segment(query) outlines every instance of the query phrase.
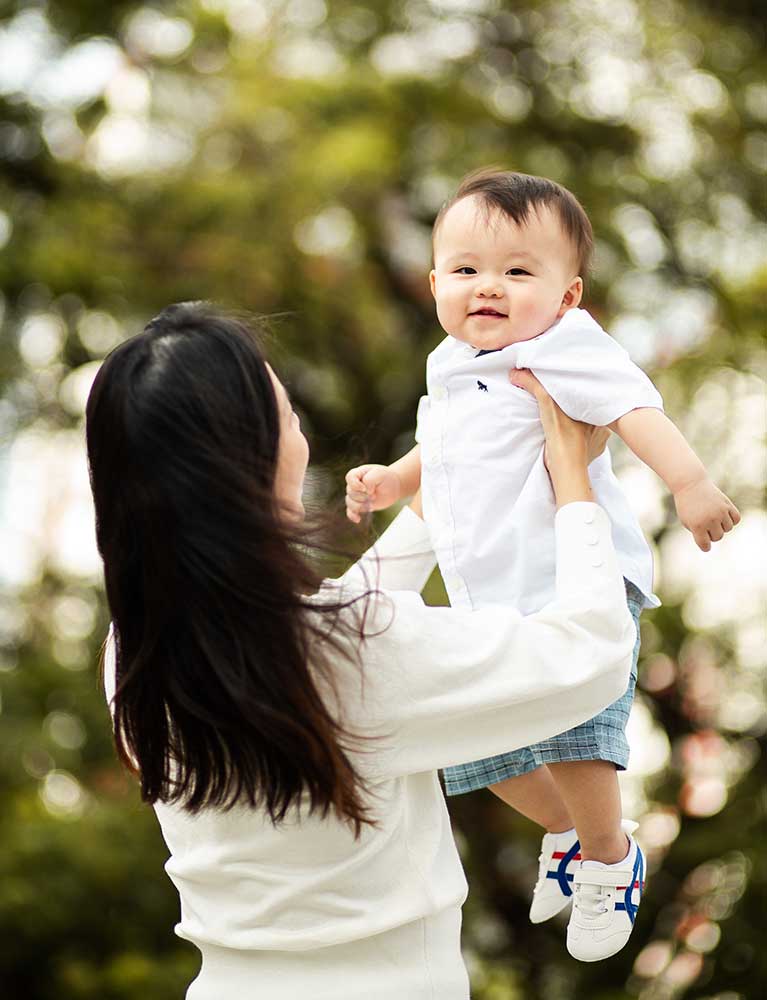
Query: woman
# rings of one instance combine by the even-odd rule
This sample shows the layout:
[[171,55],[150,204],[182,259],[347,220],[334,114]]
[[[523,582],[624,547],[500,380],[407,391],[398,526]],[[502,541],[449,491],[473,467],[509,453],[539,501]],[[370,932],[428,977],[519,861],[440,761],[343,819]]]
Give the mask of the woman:
[[547,436],[546,459],[557,502],[558,600],[528,618],[505,606],[472,611],[424,606],[419,594],[434,565],[417,499],[400,513],[372,550],[338,580],[321,582],[302,553],[309,542],[300,495],[310,452],[285,390],[266,363],[248,326],[203,305],[172,306],[104,360],[87,403],[87,437],[97,528],[113,625],[105,660],[105,684],[113,707],[117,752],[139,776],[143,797],[153,804],[171,854],[166,869],[181,894],[181,918],[176,930],[202,950],[202,970],[187,992],[187,1000],[296,1000],[467,1000],[470,988],[460,953],[460,911],[467,892],[436,770],[538,741],[590,718],[624,691],[635,637],[605,513],[592,502],[586,464],[604,448],[605,435],[565,418],[529,374],[515,373],[515,384],[536,392]]

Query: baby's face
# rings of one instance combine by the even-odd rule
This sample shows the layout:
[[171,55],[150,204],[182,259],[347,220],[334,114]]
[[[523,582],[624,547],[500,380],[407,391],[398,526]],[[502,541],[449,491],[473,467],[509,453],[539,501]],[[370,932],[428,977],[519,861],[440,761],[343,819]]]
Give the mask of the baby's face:
[[479,349],[492,350],[530,339],[543,332],[569,309],[579,305],[583,282],[576,272],[575,255],[556,215],[545,207],[530,214],[527,224],[519,226],[499,211],[493,211],[489,221],[477,196],[470,196],[454,204],[444,217],[436,234],[434,250],[434,269],[429,276],[441,326],[448,334]]

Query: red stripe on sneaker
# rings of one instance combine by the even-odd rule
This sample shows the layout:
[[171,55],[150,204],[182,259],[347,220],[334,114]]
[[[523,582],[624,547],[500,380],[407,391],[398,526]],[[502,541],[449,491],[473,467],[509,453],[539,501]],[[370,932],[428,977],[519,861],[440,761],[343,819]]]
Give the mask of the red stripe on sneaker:
[[[566,852],[555,852],[551,855],[553,859],[561,859],[566,856]],[[576,853],[571,860],[581,860],[581,853]]]

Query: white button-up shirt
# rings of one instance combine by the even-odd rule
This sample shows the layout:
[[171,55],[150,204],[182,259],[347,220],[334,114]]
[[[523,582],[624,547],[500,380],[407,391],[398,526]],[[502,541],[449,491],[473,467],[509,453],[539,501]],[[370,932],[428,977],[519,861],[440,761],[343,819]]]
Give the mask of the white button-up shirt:
[[[451,605],[475,608],[508,602],[526,614],[537,611],[555,597],[554,495],[543,461],[544,434],[534,396],[508,382],[508,372],[513,368],[530,368],[562,409],[575,419],[603,426],[637,407],[663,408],[661,396],[648,377],[584,309],[573,309],[540,336],[479,357],[476,348],[447,336],[429,356],[427,363],[427,394],[419,403],[416,438],[421,445],[424,514]],[[596,501],[608,512],[622,574],[641,590],[649,607],[660,603],[653,593],[652,553],[612,469],[608,449],[589,468]],[[592,566],[599,567],[602,555],[594,532]]]

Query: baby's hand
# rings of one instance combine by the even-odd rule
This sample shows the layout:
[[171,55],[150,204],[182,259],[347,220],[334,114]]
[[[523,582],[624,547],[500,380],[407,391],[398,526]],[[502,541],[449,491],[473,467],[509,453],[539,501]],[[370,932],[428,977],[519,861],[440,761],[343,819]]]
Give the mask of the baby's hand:
[[699,548],[706,552],[710,550],[712,542],[718,541],[741,520],[740,513],[727,496],[718,489],[710,479],[706,477],[678,491],[674,496],[676,509],[681,523],[692,533]]
[[351,469],[346,475],[346,508],[347,516],[353,523],[360,523],[362,514],[372,511],[386,509],[402,497],[402,486],[398,474],[389,466],[369,464]]

